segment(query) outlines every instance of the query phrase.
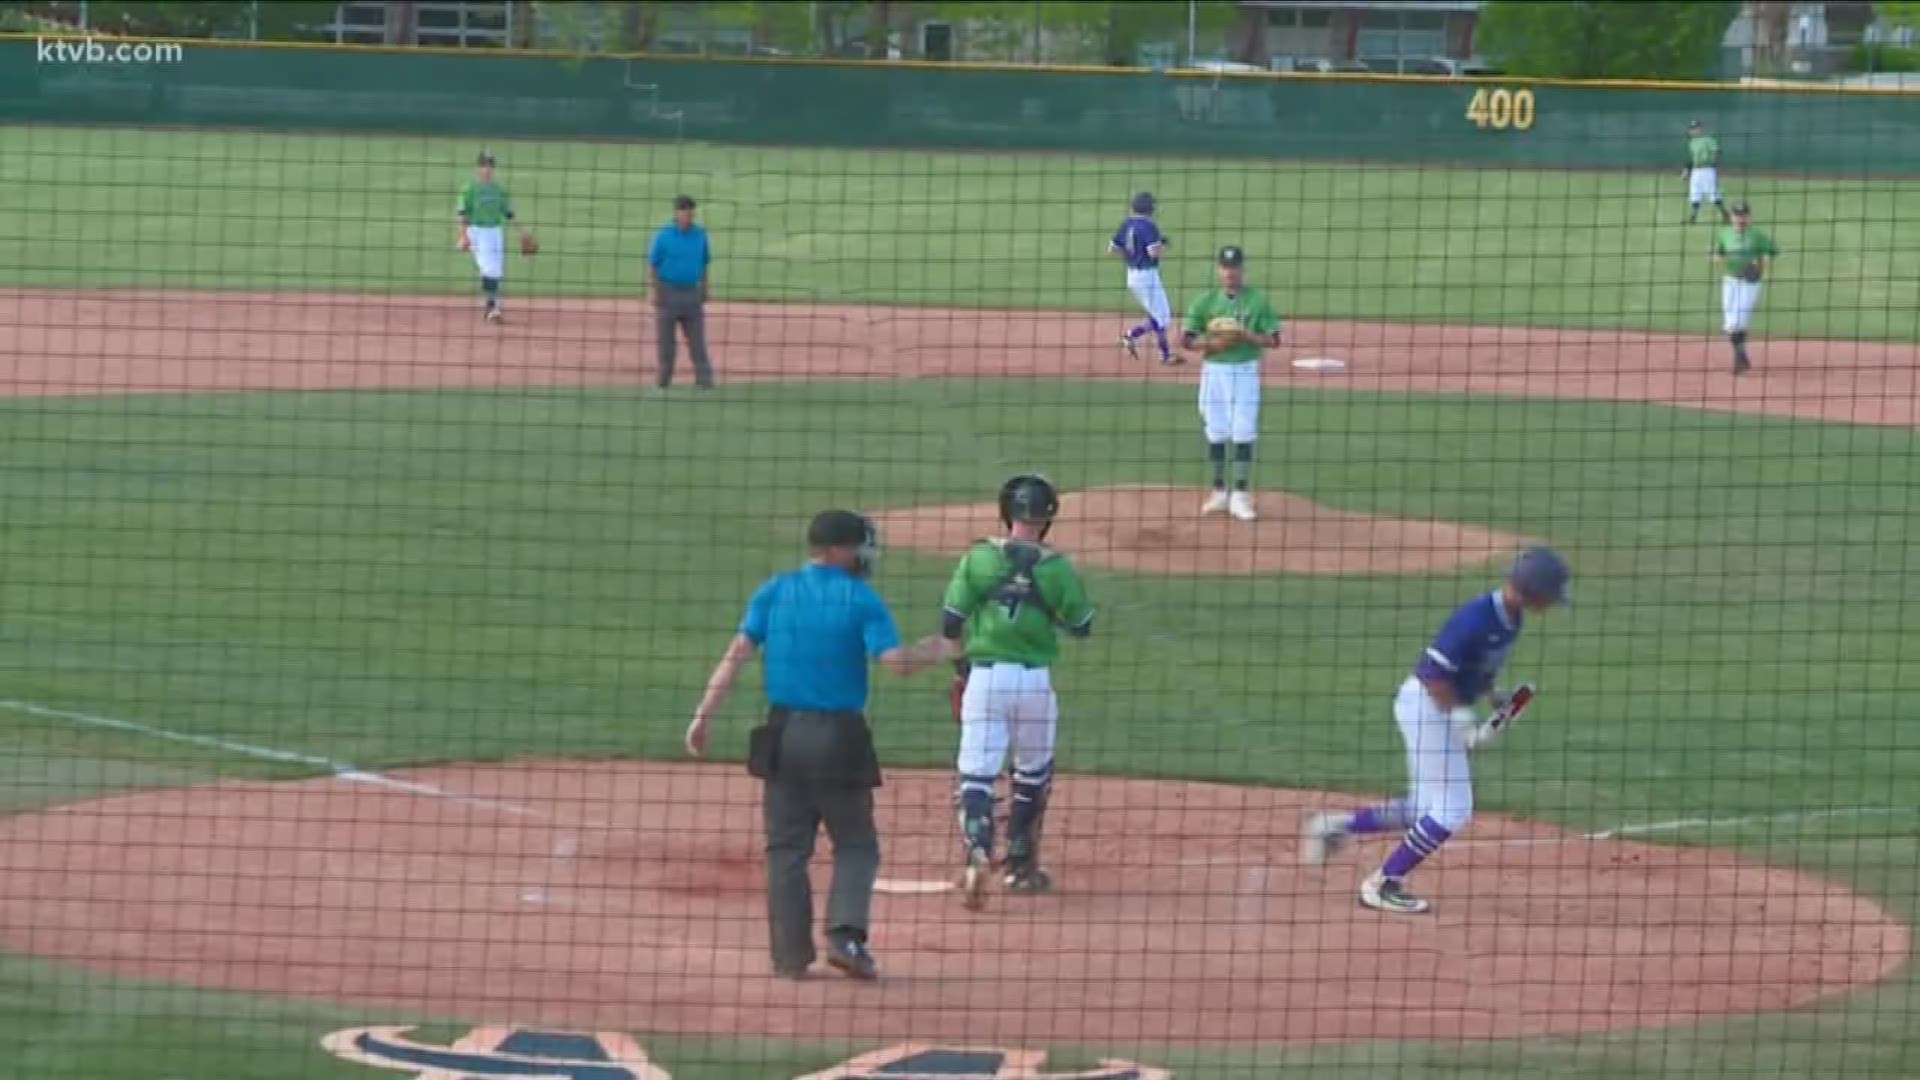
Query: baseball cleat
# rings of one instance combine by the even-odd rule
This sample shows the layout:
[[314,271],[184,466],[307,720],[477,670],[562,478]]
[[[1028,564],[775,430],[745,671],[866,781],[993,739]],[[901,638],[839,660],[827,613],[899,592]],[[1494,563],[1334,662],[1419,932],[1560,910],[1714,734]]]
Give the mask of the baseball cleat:
[[1222,513],[1229,509],[1230,499],[1228,492],[1224,490],[1214,490],[1201,509],[1203,515]]
[[1045,869],[1038,867],[1030,867],[1011,871],[1005,875],[1003,884],[1007,892],[1021,894],[1040,894],[1050,892],[1053,886],[1051,876]]
[[1736,357],[1733,366],[1733,374],[1737,376],[1746,373],[1751,367],[1750,361],[1743,355]]
[[488,308],[485,314],[486,321],[499,323],[503,318],[502,312],[497,308]]
[[985,891],[991,871],[991,859],[987,852],[972,848],[968,854],[961,881],[961,895],[963,907],[970,911],[980,911],[985,907],[986,901]]
[[1160,359],[1161,366],[1179,366],[1185,363],[1185,358],[1174,354],[1169,354]]
[[842,939],[830,945],[826,959],[828,964],[849,978],[861,981],[873,981],[879,977],[877,963],[864,943],[850,939]]
[[1129,334],[1122,334],[1119,339],[1119,346],[1127,352],[1131,359],[1136,361],[1140,360],[1136,339]]
[[1428,902],[1409,891],[1400,880],[1387,878],[1377,872],[1363,882],[1359,895],[1359,901],[1363,906],[1379,911],[1401,914],[1417,914],[1425,912],[1430,908]]
[[1258,516],[1250,496],[1246,491],[1236,491],[1231,494],[1228,508],[1231,516],[1240,521],[1249,522],[1256,520]]
[[1302,858],[1305,865],[1316,866],[1324,864],[1344,846],[1350,835],[1347,830],[1349,819],[1347,814],[1323,813],[1312,816],[1305,828],[1302,841]]

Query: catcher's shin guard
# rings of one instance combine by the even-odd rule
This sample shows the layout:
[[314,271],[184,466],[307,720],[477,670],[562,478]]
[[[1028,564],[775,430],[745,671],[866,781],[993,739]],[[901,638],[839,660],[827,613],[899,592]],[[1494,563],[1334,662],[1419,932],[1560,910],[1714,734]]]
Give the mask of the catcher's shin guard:
[[990,858],[994,847],[993,792],[994,778],[963,777],[958,794],[959,822],[963,844],[969,853],[980,852]]
[[1038,771],[1014,770],[1012,780],[1012,799],[1007,828],[1007,861],[1010,871],[1017,873],[1037,866],[1039,838],[1051,789],[1052,770],[1050,765]]

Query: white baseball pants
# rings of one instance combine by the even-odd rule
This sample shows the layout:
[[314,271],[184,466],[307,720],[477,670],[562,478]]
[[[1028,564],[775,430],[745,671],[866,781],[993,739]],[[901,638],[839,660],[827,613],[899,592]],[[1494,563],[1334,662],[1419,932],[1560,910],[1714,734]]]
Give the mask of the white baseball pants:
[[1202,366],[1198,402],[1208,443],[1251,443],[1257,440],[1261,396],[1260,365],[1257,361],[1230,363],[1207,361]]
[[1434,701],[1418,678],[1409,677],[1401,686],[1394,703],[1394,714],[1406,748],[1409,783],[1409,815],[1414,821],[1425,815],[1455,834],[1466,826],[1473,813],[1473,797],[1468,750],[1454,731],[1446,710]]
[[1721,295],[1723,314],[1723,332],[1730,334],[1746,330],[1759,301],[1762,286],[1760,282],[1748,282],[1736,277],[1723,277]]
[[466,231],[473,259],[481,278],[503,278],[505,229],[501,227],[468,226]]
[[1171,325],[1171,306],[1158,269],[1128,269],[1127,274],[1127,285],[1129,290],[1149,316],[1161,329],[1169,329]]
[[1717,169],[1713,167],[1693,167],[1689,174],[1689,203],[1694,204],[1710,203],[1719,199],[1717,183]]
[[1058,706],[1048,668],[1029,668],[1013,664],[980,664],[972,667],[961,704],[961,738],[956,769],[966,783],[973,779],[998,777],[1011,751],[1014,772],[1043,776],[1049,772],[1054,756]]

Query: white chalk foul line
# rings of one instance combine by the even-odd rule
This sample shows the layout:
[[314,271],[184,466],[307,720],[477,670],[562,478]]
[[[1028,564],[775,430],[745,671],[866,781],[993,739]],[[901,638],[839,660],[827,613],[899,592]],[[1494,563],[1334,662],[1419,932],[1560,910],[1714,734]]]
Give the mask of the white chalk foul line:
[[281,764],[291,764],[324,770],[339,782],[372,785],[387,790],[446,800],[454,803],[513,816],[541,818],[546,816],[537,810],[511,803],[453,792],[428,784],[402,780],[323,756],[178,731],[139,722],[16,700],[0,700],[0,709],[83,726],[131,734]]

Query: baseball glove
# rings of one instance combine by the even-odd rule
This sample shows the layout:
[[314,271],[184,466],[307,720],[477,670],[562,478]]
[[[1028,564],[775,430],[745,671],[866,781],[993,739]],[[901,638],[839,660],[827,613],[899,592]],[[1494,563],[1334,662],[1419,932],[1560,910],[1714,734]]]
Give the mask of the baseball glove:
[[538,241],[531,232],[521,232],[520,237],[520,250],[523,257],[532,257],[538,253],[539,249]]
[[1237,319],[1230,316],[1221,316],[1210,320],[1207,326],[1207,338],[1209,352],[1221,352],[1240,340],[1241,327]]
[[1741,270],[1738,276],[1744,281],[1751,283],[1761,282],[1763,275],[1762,264],[1756,260],[1747,263]]

